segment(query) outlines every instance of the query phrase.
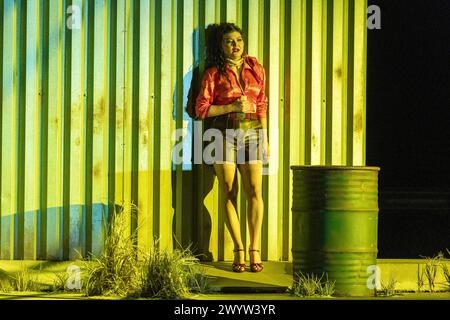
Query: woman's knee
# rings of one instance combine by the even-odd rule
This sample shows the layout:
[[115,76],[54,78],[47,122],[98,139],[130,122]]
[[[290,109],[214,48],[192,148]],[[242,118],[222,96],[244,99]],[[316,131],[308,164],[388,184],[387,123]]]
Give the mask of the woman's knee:
[[228,183],[224,182],[220,187],[222,193],[225,198],[225,200],[231,200],[233,201],[237,199],[237,197],[238,191],[236,186],[232,183]]
[[253,185],[249,187],[247,192],[248,196],[248,200],[253,201],[258,201],[262,200],[262,191],[260,187],[258,186],[253,186]]

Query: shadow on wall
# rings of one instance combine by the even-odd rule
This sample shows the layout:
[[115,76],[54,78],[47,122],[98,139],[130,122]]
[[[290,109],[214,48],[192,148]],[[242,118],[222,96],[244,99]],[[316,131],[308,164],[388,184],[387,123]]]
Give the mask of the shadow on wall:
[[[19,247],[23,245],[23,260],[44,260],[53,261],[74,260],[91,255],[94,257],[100,257],[103,249],[106,232],[106,226],[110,216],[108,204],[100,203],[93,203],[91,209],[92,215],[91,219],[92,223],[90,229],[91,236],[89,244],[87,237],[87,228],[86,224],[87,220],[87,205],[78,204],[73,204],[69,206],[68,243],[68,256],[64,258],[64,218],[63,207],[49,207],[43,213],[41,210],[25,211],[23,215],[24,231],[23,239],[19,239],[16,226],[18,225],[19,217],[18,213],[1,215],[0,224],[0,260],[22,260],[17,254]],[[122,206],[116,205],[116,212],[122,211]],[[90,248],[88,253],[87,247]]]
[[[192,34],[192,46],[194,63],[183,77],[183,83],[176,83],[173,94],[173,119],[177,121],[177,108],[182,108],[183,135],[181,143],[179,134],[175,137],[175,144],[182,144],[182,148],[173,148],[172,153],[172,205],[174,212],[172,224],[173,236],[173,248],[189,249],[202,261],[213,261],[213,253],[209,250],[212,228],[211,214],[203,201],[213,188],[215,177],[213,167],[205,164],[195,164],[193,160],[194,135],[195,107],[195,100],[199,91],[201,77],[199,63],[200,58],[199,45],[199,32],[197,27]],[[182,159],[181,169],[181,186],[177,185],[176,158]],[[176,220],[182,221],[181,236],[176,234]],[[177,208],[177,192],[181,202],[181,213]],[[182,98],[179,97],[179,90],[182,90]],[[176,191],[181,188],[181,192]],[[177,216],[181,214],[181,219]]]

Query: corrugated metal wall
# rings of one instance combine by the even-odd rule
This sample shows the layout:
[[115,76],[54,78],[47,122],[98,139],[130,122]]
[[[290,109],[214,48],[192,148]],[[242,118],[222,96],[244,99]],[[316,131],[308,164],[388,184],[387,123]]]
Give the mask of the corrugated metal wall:
[[[211,253],[214,259],[232,259],[232,242],[224,226],[224,217],[219,206],[217,184],[210,167],[190,163],[194,125],[184,109],[191,81],[199,78],[204,67],[204,28],[210,23],[224,21],[234,22],[243,27],[248,52],[265,66],[268,78],[269,124],[272,159],[264,179],[265,219],[263,229],[262,258],[272,260],[291,260],[291,174],[289,166],[295,164],[365,165],[366,0],[29,0],[0,0],[0,158],[1,180],[0,259],[74,259],[77,252],[99,254],[104,233],[104,227],[116,205],[131,209],[129,216],[130,231],[138,228],[138,242],[147,248],[156,237],[161,247],[171,247],[178,242],[184,246],[191,244],[197,253]],[[173,151],[182,143],[185,163],[173,165]],[[241,193],[238,204],[245,234],[245,199]],[[184,139],[174,132],[183,127]]]

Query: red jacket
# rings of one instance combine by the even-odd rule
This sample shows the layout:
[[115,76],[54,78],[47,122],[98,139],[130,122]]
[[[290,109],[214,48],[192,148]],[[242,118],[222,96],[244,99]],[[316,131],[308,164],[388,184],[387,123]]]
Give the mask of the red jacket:
[[[267,110],[268,100],[265,94],[265,72],[263,66],[259,64],[256,58],[245,55],[242,69],[241,76],[246,86],[242,89],[235,74],[228,65],[226,71],[231,81],[231,86],[227,78],[223,75],[219,73],[217,67],[208,68],[204,73],[199,94],[197,97],[195,107],[197,116],[201,119],[205,119],[211,105],[224,105],[232,103],[243,95],[247,96],[247,100],[252,103],[256,104],[256,114],[258,118],[265,118],[267,115]],[[249,113],[245,115],[249,118]]]

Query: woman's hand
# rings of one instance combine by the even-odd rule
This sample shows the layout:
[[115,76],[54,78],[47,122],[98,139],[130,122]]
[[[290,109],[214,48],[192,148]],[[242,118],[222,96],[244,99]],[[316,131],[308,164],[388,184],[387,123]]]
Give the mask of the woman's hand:
[[256,104],[252,103],[248,101],[246,96],[240,96],[233,104],[233,106],[236,111],[234,112],[252,113],[256,113]]
[[268,142],[266,138],[263,143],[263,157],[265,161],[269,161],[270,159],[270,147]]

